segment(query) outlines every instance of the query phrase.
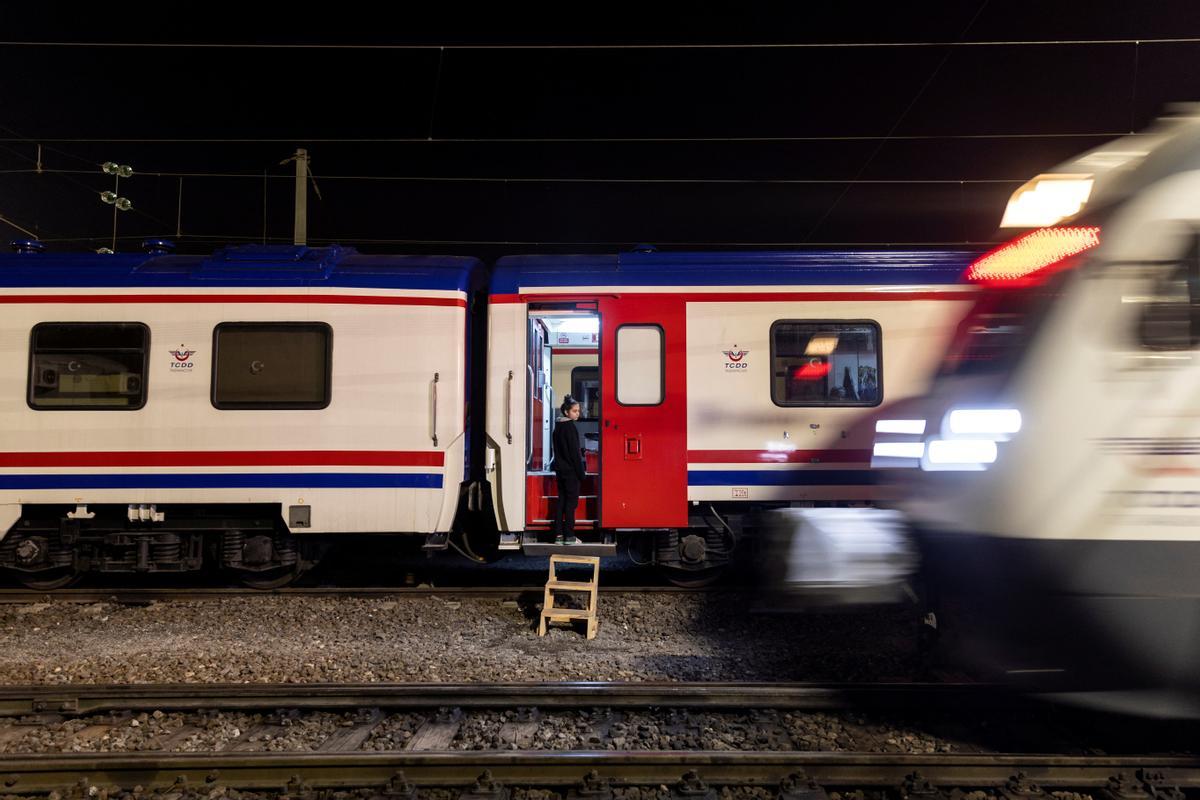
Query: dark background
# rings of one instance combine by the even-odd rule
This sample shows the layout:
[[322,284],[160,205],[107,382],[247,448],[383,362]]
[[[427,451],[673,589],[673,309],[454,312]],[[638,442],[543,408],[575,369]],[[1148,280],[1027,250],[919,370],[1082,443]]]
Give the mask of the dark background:
[[279,162],[307,146],[320,198],[309,192],[309,243],[347,243],[369,252],[449,252],[494,257],[503,253],[619,250],[644,241],[670,249],[991,242],[1008,194],[1031,176],[1087,148],[1145,126],[1170,102],[1200,99],[1200,32],[1200,3],[990,2],[859,5],[779,11],[730,6],[658,14],[650,6],[581,5],[546,13],[445,6],[434,12],[366,12],[335,5],[314,8],[162,4],[141,9],[106,4],[91,10],[52,4],[0,14],[0,230],[9,239],[31,230],[56,250],[88,250],[111,243],[113,211],[97,195],[114,184],[98,167],[109,160],[134,166],[135,176],[119,183],[135,210],[119,215],[118,249],[130,250],[149,235],[174,238],[182,251],[206,252],[227,242],[291,242],[294,167]]

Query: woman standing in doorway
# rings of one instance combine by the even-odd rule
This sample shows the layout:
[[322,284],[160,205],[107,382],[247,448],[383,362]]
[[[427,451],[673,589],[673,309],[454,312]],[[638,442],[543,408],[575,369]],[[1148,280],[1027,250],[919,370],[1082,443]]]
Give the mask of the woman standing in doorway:
[[558,501],[552,528],[556,541],[568,544],[578,543],[574,533],[575,516],[586,467],[582,456],[581,441],[576,422],[580,415],[580,403],[568,393],[564,399],[560,409],[562,415],[557,421],[553,434],[554,467],[557,481]]

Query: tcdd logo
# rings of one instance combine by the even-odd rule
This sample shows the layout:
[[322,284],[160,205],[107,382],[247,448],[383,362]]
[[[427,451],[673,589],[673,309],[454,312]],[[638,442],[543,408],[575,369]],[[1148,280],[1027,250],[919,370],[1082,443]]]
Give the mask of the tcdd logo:
[[724,364],[726,371],[733,371],[744,370],[748,368],[748,362],[743,361],[745,357],[750,351],[739,349],[735,343],[732,350],[722,351],[728,360]]
[[174,359],[169,366],[173,370],[190,370],[194,368],[194,363],[190,360],[196,351],[187,349],[181,344],[179,349],[169,351]]

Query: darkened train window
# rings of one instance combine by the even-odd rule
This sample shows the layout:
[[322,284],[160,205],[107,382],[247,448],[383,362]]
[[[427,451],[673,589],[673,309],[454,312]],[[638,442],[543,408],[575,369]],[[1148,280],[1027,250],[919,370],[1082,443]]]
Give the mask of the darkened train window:
[[599,419],[599,368],[592,366],[579,366],[573,368],[571,372],[571,395],[580,402],[581,409],[580,421],[587,421]]
[[146,399],[145,379],[150,330],[142,323],[41,323],[32,328],[28,404],[37,410],[85,410],[108,409],[134,410],[144,406]]
[[779,406],[876,406],[882,400],[882,383],[879,324],[873,322],[777,321],[771,327],[772,399]]
[[214,360],[212,404],[219,409],[320,409],[329,405],[331,396],[331,370],[332,330],[326,323],[222,323],[214,331]]

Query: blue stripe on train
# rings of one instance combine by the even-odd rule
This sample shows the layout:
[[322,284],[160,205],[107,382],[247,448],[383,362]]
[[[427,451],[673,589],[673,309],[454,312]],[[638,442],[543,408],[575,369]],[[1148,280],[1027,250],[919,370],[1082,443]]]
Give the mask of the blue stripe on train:
[[562,256],[558,255],[510,256],[499,259],[493,268],[490,287],[491,294],[509,294],[538,286],[744,286],[913,285],[962,283],[963,272],[981,254],[979,250],[920,249],[830,250],[735,252],[665,252]]
[[16,474],[0,475],[0,489],[164,489],[319,488],[399,488],[440,489],[443,485],[443,475],[431,473],[223,473],[169,474]]
[[869,470],[830,470],[795,469],[791,470],[693,470],[688,472],[688,486],[792,486],[813,485],[818,486],[841,485],[874,485],[879,483],[880,473]]

